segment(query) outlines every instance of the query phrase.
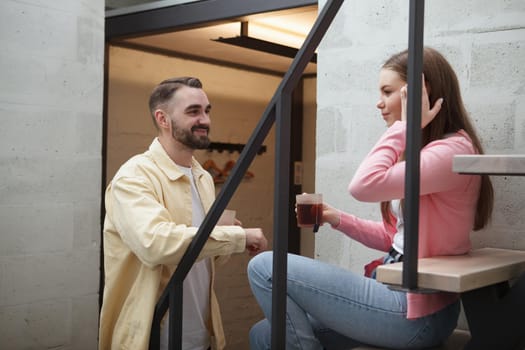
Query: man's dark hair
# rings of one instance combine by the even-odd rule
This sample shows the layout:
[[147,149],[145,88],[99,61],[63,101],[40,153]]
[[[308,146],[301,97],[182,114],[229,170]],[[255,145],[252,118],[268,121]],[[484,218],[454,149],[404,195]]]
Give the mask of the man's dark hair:
[[150,96],[149,101],[149,107],[150,111],[155,127],[158,128],[157,124],[155,120],[154,112],[160,106],[165,104],[172,98],[174,94],[180,87],[185,86],[202,89],[202,85],[201,81],[197,78],[193,77],[177,77],[173,78],[167,79],[158,84],[153,90]]

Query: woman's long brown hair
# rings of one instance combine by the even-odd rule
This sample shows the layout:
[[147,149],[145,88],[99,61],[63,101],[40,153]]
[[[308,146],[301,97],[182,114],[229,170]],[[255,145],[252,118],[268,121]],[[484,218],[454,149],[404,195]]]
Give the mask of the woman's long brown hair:
[[[422,148],[431,142],[442,138],[449,133],[454,133],[462,129],[468,134],[479,154],[484,154],[483,148],[462,101],[458,80],[454,71],[446,59],[434,49],[425,46],[423,54],[423,72],[431,106],[442,96],[444,100],[441,109],[437,115],[422,131],[421,146]],[[494,195],[492,183],[488,175],[481,175],[481,185],[477,205],[473,230],[479,230],[486,226],[490,219],[492,212]],[[405,50],[390,57],[381,68],[391,70],[397,73],[403,81],[407,82],[407,73],[408,51]],[[390,202],[381,202],[381,212],[384,220],[390,223]]]

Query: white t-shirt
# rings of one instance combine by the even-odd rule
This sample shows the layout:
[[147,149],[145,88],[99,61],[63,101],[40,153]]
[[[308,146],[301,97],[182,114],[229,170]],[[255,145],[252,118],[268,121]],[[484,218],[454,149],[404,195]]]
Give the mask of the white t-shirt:
[[[209,348],[210,344],[210,336],[206,326],[210,317],[210,293],[211,271],[210,259],[208,258],[196,262],[190,270],[183,283],[183,304],[182,349],[187,350],[205,350]],[[203,221],[205,214],[192,174],[191,168],[179,167],[190,180],[192,192],[192,226],[198,227]],[[169,328],[169,321],[167,318],[161,330],[161,335],[160,348],[163,350],[168,350]]]
[[403,254],[404,248],[404,222],[402,212],[401,204],[400,200],[392,200],[391,203],[392,212],[393,212],[397,219],[396,227],[398,232],[394,235],[393,242],[393,246],[399,253]]

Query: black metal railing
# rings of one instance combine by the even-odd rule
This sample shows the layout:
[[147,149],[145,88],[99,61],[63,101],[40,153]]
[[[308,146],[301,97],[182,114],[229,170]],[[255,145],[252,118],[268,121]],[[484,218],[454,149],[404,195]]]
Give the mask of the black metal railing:
[[419,204],[420,176],[421,123],[421,106],[423,59],[424,13],[424,0],[411,0],[409,6],[409,26],[407,82],[408,86],[407,107],[407,132],[406,139],[405,202],[404,219],[405,225],[403,271],[403,280],[402,287],[408,290],[417,289],[418,247]]
[[[288,223],[289,185],[290,138],[291,93],[299,81],[307,65],[344,0],[329,0],[323,7],[302,46],[293,61],[240,155],[238,160],[205,218],[156,305],[153,320],[149,346],[150,350],[160,349],[160,323],[169,307],[169,349],[181,349],[182,331],[182,289],[183,281],[198,256],[222,212],[226,207],[274,123],[276,124],[276,151],[274,223],[274,233],[287,232]],[[278,293],[273,293],[272,330],[272,348],[284,350],[285,338],[287,239],[287,234],[276,234],[274,238],[274,276],[273,287]]]
[[[344,0],[327,0],[309,34],[280,84],[217,197],[161,296],[155,308],[149,346],[149,350],[157,350],[160,346],[160,323],[169,307],[169,350],[181,349],[182,333],[182,289],[183,281],[196,259],[223,211],[226,207],[274,123],[276,124],[276,163],[275,174],[274,235],[272,315],[271,323],[272,338],[271,343],[274,350],[285,349],[286,278],[287,268],[288,234],[284,234],[288,227],[288,216],[290,171],[289,164],[290,159],[291,95],[316,49],[342,4]],[[408,119],[407,142],[406,181],[405,248],[405,256],[403,268],[403,287],[409,289],[417,289],[417,267],[419,196],[419,153],[421,141],[421,87],[423,35],[424,0],[410,0],[409,43],[408,100],[407,109]]]

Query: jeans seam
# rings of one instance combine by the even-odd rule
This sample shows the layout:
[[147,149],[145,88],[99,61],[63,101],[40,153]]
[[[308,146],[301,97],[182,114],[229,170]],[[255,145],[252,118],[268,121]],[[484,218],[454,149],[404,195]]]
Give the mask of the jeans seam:
[[374,307],[371,305],[363,303],[350,299],[341,296],[337,294],[331,293],[321,290],[303,282],[289,278],[288,277],[288,281],[293,283],[298,286],[305,288],[317,294],[326,296],[332,298],[336,300],[342,301],[348,304],[372,311],[389,313],[393,315],[401,315],[406,316],[406,312],[401,312]]
[[[294,325],[289,316],[288,312],[286,312],[286,321],[290,326],[293,332],[294,339],[294,343],[300,348],[303,349],[303,348],[299,340],[299,338],[297,334],[297,331]],[[286,331],[287,335],[290,335],[290,333]]]
[[409,340],[407,345],[411,346],[414,345],[418,345],[419,340],[421,335],[427,332],[430,328],[428,324],[428,322],[424,327],[420,327],[422,328],[415,334],[413,338]]

